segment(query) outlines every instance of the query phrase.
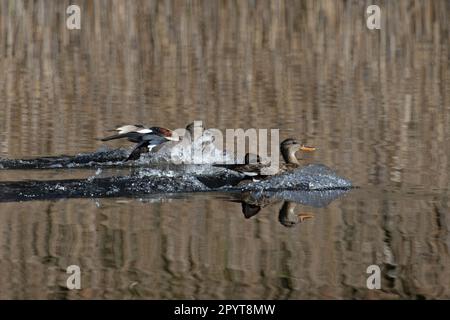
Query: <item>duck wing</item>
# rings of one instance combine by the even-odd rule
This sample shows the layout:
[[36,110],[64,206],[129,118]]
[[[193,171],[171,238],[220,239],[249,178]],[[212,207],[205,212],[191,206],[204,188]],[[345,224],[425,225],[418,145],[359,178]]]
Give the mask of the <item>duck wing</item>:
[[135,160],[139,159],[141,154],[143,153],[147,153],[148,151],[148,149],[149,141],[142,141],[138,143],[137,144],[133,149],[125,161],[134,160]]
[[142,133],[134,132],[126,132],[128,133],[124,133],[112,135],[101,139],[101,141],[108,141],[118,139],[127,138],[129,141],[134,142],[138,142],[142,139],[140,138],[144,135]]

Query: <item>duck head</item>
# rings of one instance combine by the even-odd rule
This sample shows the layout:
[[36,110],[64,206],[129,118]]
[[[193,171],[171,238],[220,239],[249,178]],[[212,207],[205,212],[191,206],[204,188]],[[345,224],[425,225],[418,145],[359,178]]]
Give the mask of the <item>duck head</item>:
[[179,135],[176,132],[166,128],[158,127],[152,127],[148,129],[150,131],[147,133],[150,133],[158,136],[170,141],[179,141],[180,139]]
[[184,128],[186,129],[185,133],[185,137],[189,136],[193,141],[194,135],[195,134],[196,135],[195,137],[197,138],[201,136],[203,134],[204,130],[203,122],[201,121],[194,121],[190,123]]
[[301,151],[310,152],[315,150],[315,148],[314,147],[306,146],[303,145],[295,139],[289,138],[285,140],[280,144],[280,151],[284,160],[286,163],[299,164],[298,160],[295,154],[297,151]]
[[278,219],[281,224],[286,227],[292,227],[308,219],[314,218],[314,214],[302,212],[298,213],[296,211],[296,203],[288,201],[285,201],[282,207],[279,212],[279,215]]

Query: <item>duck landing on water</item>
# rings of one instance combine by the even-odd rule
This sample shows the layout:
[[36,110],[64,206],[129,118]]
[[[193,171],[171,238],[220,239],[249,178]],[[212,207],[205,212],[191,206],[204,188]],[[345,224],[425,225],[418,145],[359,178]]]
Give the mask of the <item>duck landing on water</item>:
[[139,124],[135,125],[125,125],[110,131],[115,131],[118,133],[101,139],[101,141],[107,141],[126,138],[128,141],[137,143],[126,160],[135,160],[139,158],[142,153],[147,153],[157,146],[169,141],[179,141],[180,139],[178,135],[173,131],[169,129],[160,127],[147,127]]

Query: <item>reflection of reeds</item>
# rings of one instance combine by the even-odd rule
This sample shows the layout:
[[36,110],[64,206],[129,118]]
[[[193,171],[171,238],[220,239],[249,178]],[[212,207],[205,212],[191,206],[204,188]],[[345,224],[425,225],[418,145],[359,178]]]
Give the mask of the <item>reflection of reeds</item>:
[[[382,31],[366,30],[364,12],[369,2],[351,1],[204,1],[200,2],[102,1],[78,1],[82,9],[82,31],[68,31],[65,27],[65,10],[70,1],[4,1],[0,3],[0,155],[9,157],[91,151],[100,145],[94,139],[116,124],[142,122],[177,128],[194,119],[205,119],[207,126],[221,128],[249,127],[294,129],[282,133],[282,137],[294,134],[319,148],[316,158],[361,185],[370,184],[448,188],[449,130],[449,5],[447,1],[378,1],[382,9]],[[233,212],[239,209],[208,201],[203,208],[187,203],[155,207],[136,205],[103,215],[89,201],[69,202],[0,205],[0,268],[1,276],[0,297],[47,297],[62,284],[63,268],[74,259],[90,270],[92,290],[82,294],[109,297],[131,296],[137,292],[147,297],[236,297],[272,297],[339,296],[367,294],[356,274],[364,274],[365,266],[393,254],[399,266],[395,289],[401,294],[450,297],[447,247],[443,246],[446,236],[448,202],[435,209],[430,201],[414,201],[405,208],[395,200],[343,202],[340,207],[332,206],[325,216],[288,233],[273,219],[258,217],[258,223],[245,224],[239,215],[213,214],[226,210]],[[130,288],[132,281],[145,281]]]
[[[342,201],[316,213],[313,223],[307,222],[288,229],[278,223],[276,210],[265,209],[251,221],[244,219],[239,212],[239,204],[209,201],[179,202],[152,205],[136,202],[118,205],[106,200],[100,200],[101,210],[90,200],[49,203],[2,204],[0,219],[0,272],[3,280],[0,289],[0,298],[209,298],[271,298],[408,297],[450,297],[450,288],[446,283],[450,275],[448,249],[445,244],[448,227],[445,221],[426,201],[415,201],[407,210],[403,210],[396,199],[366,201],[360,199]],[[378,263],[389,277],[383,278],[383,291],[368,292],[365,287],[366,267]],[[81,292],[64,290],[66,277],[65,268],[71,264],[79,264],[83,272]]]

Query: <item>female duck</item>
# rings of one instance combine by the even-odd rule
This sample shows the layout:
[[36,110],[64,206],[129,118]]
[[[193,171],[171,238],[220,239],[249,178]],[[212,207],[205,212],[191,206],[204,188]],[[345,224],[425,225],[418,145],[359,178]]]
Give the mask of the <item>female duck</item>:
[[[292,170],[299,167],[300,163],[296,156],[296,151],[301,151],[310,152],[316,149],[313,147],[305,146],[301,144],[295,139],[290,138],[283,141],[280,145],[280,151],[282,155],[284,162],[280,166],[277,173],[281,173],[287,171]],[[250,154],[246,154],[244,164],[218,165],[241,173],[247,176],[252,177],[263,177],[268,175],[264,174],[262,169],[270,166],[270,163],[262,162],[260,157],[256,155]]]

